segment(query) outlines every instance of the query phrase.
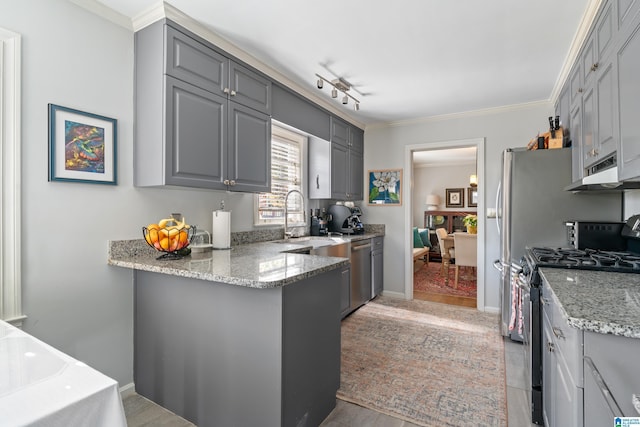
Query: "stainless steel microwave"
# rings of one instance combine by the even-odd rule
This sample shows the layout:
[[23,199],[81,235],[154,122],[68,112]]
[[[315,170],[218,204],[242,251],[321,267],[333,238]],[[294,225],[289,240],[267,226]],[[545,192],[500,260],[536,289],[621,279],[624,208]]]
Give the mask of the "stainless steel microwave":
[[570,247],[578,249],[593,249],[613,251],[622,251],[626,250],[626,240],[621,234],[624,222],[574,221],[566,221],[565,223],[567,230],[567,242]]

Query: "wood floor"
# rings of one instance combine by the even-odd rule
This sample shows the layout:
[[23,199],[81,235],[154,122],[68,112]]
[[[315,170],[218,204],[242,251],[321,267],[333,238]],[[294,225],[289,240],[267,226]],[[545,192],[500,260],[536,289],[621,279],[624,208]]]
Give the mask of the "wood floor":
[[[436,302],[453,305],[469,307],[473,308],[477,307],[477,299],[474,297],[469,297],[450,295],[414,290],[413,298],[415,299]],[[420,260],[416,260],[414,263],[414,272],[421,268],[425,264]]]

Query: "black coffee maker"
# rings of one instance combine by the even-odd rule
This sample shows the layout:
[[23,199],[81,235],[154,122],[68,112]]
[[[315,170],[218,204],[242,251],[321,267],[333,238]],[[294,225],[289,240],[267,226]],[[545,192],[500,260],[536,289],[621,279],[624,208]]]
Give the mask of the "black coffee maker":
[[334,205],[330,205],[328,211],[330,218],[328,224],[329,232],[335,232],[345,234],[364,234],[364,227],[360,218],[362,214],[360,208],[356,206],[350,207],[344,205],[336,204]]

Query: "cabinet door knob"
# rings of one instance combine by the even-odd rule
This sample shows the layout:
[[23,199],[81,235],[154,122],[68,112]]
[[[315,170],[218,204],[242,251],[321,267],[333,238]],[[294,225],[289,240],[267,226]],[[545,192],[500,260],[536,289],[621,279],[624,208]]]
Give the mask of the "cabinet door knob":
[[578,93],[582,93],[583,91],[582,87],[581,89],[580,87],[577,91]]
[[236,185],[236,181],[235,180],[231,180],[230,183],[231,186],[235,186]]
[[223,90],[223,91],[225,94],[229,94],[230,93],[230,89],[227,87],[226,86]]
[[230,92],[231,96],[236,96],[237,92],[235,90],[231,90]]
[[554,344],[551,342],[547,342],[547,349],[550,353],[554,352],[555,348],[554,349]]
[[230,185],[230,181],[227,179],[226,178],[223,182],[224,185]]
[[590,71],[595,71],[598,67],[599,65],[600,64],[596,63],[592,65],[590,69],[592,70]]

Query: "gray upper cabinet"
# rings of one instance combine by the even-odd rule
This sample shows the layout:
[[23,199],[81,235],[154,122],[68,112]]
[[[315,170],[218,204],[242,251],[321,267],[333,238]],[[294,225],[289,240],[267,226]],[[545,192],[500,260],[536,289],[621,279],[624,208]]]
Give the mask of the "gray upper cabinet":
[[331,198],[341,200],[351,200],[358,201],[363,199],[363,143],[364,139],[362,130],[355,128],[340,120],[332,116],[331,121]]
[[[166,52],[165,73],[183,81],[188,82],[203,89],[224,96],[224,88],[228,87],[229,65],[229,59],[206,45],[199,42],[170,26],[166,26]],[[161,25],[159,22],[153,25]]]
[[[166,76],[166,92],[167,96],[165,124],[166,128],[166,139],[171,145],[166,149],[164,178],[167,185],[224,189],[226,158],[226,148],[222,142],[226,140],[227,100],[221,97],[171,77]],[[156,165],[144,165],[147,161],[142,153],[136,165],[137,170],[150,170],[158,167]],[[145,146],[150,150],[154,149],[150,143],[137,140],[136,146]],[[137,138],[142,138],[141,134],[137,133]]]
[[228,149],[228,183],[234,191],[255,192],[269,192],[271,176],[271,121],[269,116],[237,103],[231,101],[229,109],[229,128]]
[[272,94],[272,119],[284,123],[320,139],[326,141],[330,141],[330,114],[326,111],[316,106],[307,100],[288,89],[274,83]]
[[363,131],[331,116],[331,142],[317,138],[311,137],[309,143],[309,199],[326,199],[359,201],[363,199]]
[[270,191],[270,168],[271,120],[268,112],[271,108],[271,82],[227,57],[202,41],[188,35],[167,21],[158,21],[135,34],[135,66],[136,90],[135,109],[134,177],[136,186],[159,186],[170,185],[225,190],[256,192]]
[[[620,178],[624,180],[640,178],[640,102],[640,85],[637,78],[640,74],[640,14],[636,14],[634,19],[621,34],[622,42],[617,52],[618,81],[617,92],[619,99],[619,115],[617,124],[620,137],[619,157],[618,161]],[[634,3],[640,3],[640,0]]]
[[[572,174],[574,182],[596,171],[597,166],[606,160],[617,160],[619,180],[635,180],[640,178],[640,123],[637,119],[640,115],[640,86],[636,83],[640,71],[640,0],[604,0],[592,28],[565,85],[565,89],[569,94],[569,127],[573,153]],[[566,103],[558,102],[558,115],[564,118]]]

